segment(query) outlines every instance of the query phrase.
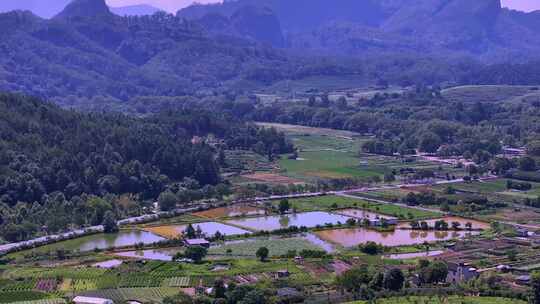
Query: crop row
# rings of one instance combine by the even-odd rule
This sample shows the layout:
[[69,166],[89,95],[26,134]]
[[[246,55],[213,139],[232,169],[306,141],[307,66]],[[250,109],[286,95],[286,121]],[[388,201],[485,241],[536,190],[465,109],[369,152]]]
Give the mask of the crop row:
[[191,285],[191,279],[188,277],[173,277],[164,280],[163,285],[169,287],[178,287],[183,288],[192,286]]
[[157,302],[161,301],[164,297],[176,295],[179,292],[177,288],[171,288],[162,287],[158,288],[123,288],[102,290],[87,292],[82,293],[81,295],[98,297],[107,298],[119,303],[123,302],[127,300],[135,300],[143,302]]

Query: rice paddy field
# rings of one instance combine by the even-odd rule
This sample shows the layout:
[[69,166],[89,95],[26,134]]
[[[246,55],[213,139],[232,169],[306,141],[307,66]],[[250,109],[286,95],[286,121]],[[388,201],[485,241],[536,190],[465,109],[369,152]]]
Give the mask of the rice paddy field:
[[478,232],[458,231],[422,231],[397,229],[392,231],[381,232],[361,227],[359,228],[351,228],[327,230],[315,232],[323,240],[345,247],[352,247],[364,244],[370,241],[389,247],[403,246],[407,245],[424,244],[425,242],[432,243],[445,241],[462,239],[479,233]]
[[119,247],[132,246],[139,243],[150,244],[165,240],[165,239],[155,234],[146,231],[136,230],[121,230],[120,232],[109,234],[103,234],[103,233],[86,236],[42,246],[17,253],[11,254],[14,256],[19,256],[26,253],[43,254],[53,253],[60,249],[69,251],[86,252],[92,251],[96,249],[100,249],[102,250],[115,247]]
[[[249,234],[250,231],[233,226],[217,222],[204,222],[200,223],[195,223],[191,225],[196,229],[200,229],[203,234],[208,237],[214,236],[218,230],[221,234],[228,235],[234,235]],[[189,225],[171,225],[169,226],[156,226],[146,227],[145,230],[157,235],[170,239],[176,239],[181,237]]]

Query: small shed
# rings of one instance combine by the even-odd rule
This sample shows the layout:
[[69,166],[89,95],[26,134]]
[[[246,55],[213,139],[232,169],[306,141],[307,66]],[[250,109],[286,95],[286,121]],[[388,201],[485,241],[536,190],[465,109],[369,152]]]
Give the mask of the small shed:
[[77,297],[73,298],[73,303],[78,304],[114,304],[114,302],[112,300],[103,298],[91,297],[79,296],[75,296]]
[[529,285],[531,281],[531,276],[529,275],[524,275],[516,277],[516,283],[519,285]]
[[276,273],[278,279],[281,278],[286,278],[290,276],[290,272],[287,270],[281,270]]
[[198,246],[208,248],[210,247],[210,243],[208,240],[204,239],[186,239],[184,242],[187,247]]

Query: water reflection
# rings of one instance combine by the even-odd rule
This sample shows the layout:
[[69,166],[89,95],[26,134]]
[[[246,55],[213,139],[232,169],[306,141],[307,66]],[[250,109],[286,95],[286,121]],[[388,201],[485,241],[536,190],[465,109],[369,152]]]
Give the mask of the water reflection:
[[272,216],[252,218],[241,219],[228,221],[228,223],[255,230],[263,230],[270,231],[295,226],[299,227],[304,226],[310,228],[320,225],[323,226],[327,223],[336,224],[339,222],[344,223],[351,217],[323,212],[307,212],[305,213],[290,214],[281,216]]
[[352,228],[348,229],[338,229],[322,231],[315,233],[324,240],[346,247],[351,247],[366,243],[370,241],[390,247],[397,246],[420,244],[427,242],[434,242],[447,240],[464,238],[471,235],[478,234],[478,232],[458,231],[422,231],[397,229],[390,232],[379,232],[374,230],[363,228]]

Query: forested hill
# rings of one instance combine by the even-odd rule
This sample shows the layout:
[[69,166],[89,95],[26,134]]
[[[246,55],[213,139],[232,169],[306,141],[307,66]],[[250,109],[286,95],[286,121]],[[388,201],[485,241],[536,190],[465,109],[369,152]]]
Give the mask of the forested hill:
[[[172,185],[179,183],[174,189],[181,189],[187,180],[192,192],[205,186],[210,189],[222,189],[223,185],[213,186],[220,183],[220,165],[224,162],[222,149],[251,149],[257,147],[262,154],[291,152],[292,148],[283,135],[272,130],[265,130],[225,117],[201,111],[168,111],[143,119],[114,114],[80,113],[66,110],[34,98],[0,93],[0,240],[16,241],[30,237],[43,225],[53,232],[60,231],[72,225],[92,225],[101,224],[105,210],[113,211],[117,218],[142,213],[142,207],[155,200]],[[193,140],[194,136],[202,137],[210,134],[217,138],[213,144]],[[120,201],[121,195],[128,195],[134,198]]]
[[[223,17],[216,15],[204,17],[187,22],[181,14],[174,16],[162,12],[149,16],[120,17],[111,13],[103,0],[75,0],[55,17],[49,20],[42,19],[26,11],[17,11],[0,14],[0,90],[23,93],[48,99],[66,106],[111,105],[123,105],[131,99],[143,96],[193,96],[202,97],[231,92],[249,91],[287,79],[300,79],[312,76],[333,76],[354,75],[365,82],[358,84],[375,83],[379,78],[401,85],[442,83],[468,84],[487,83],[498,83],[510,78],[528,82],[536,82],[539,67],[534,65],[525,70],[519,67],[511,68],[513,76],[504,75],[508,67],[498,65],[483,75],[484,65],[460,53],[427,55],[410,52],[387,52],[382,50],[363,56],[310,56],[302,45],[300,56],[289,50],[272,48],[268,43],[279,44],[284,43],[280,22],[272,10],[252,6],[239,9]],[[331,36],[327,43],[346,38],[350,31],[344,28]],[[535,24],[532,15],[523,26]],[[340,16],[340,11],[327,13]],[[354,19],[358,23],[372,23]]]
[[540,47],[540,16],[538,12],[528,13],[513,11],[503,8],[500,0],[366,0],[362,1],[348,0],[239,0],[207,5],[195,4],[178,12],[178,16],[194,20],[201,18],[208,14],[230,16],[247,6],[267,7],[274,11],[287,37],[287,47],[294,49],[325,51],[330,54],[340,54],[357,55],[385,51],[398,51],[424,54],[467,55],[487,62],[506,61],[528,58],[538,58]]
[[85,97],[105,96],[115,101],[124,100],[134,96],[153,96],[160,95],[175,96],[194,93],[201,90],[231,85],[237,82],[265,83],[289,72],[289,59],[279,51],[261,45],[251,40],[210,37],[200,25],[162,12],[149,16],[138,16],[122,17],[112,14],[102,0],[75,0],[55,17],[49,20],[41,19],[26,11],[16,11],[0,14],[0,90],[22,92],[41,97],[60,99],[74,99]]

